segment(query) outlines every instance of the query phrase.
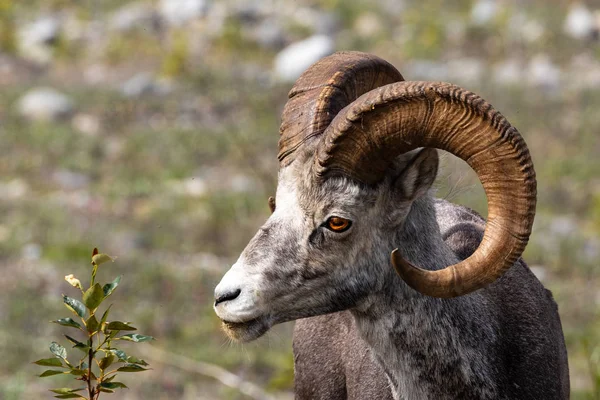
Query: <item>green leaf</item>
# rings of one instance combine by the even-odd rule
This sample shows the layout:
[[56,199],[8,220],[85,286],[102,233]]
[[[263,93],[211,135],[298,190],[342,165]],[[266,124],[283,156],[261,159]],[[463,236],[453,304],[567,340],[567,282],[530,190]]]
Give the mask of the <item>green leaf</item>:
[[85,353],[87,353],[89,349],[89,346],[67,335],[63,335],[73,344],[74,344],[73,348],[75,348],[84,352]]
[[125,365],[117,369],[117,371],[124,372],[137,372],[145,371],[149,370],[147,369],[135,364],[125,364]]
[[47,370],[43,372],[39,377],[46,377],[61,374],[65,373],[65,371],[53,370]]
[[45,359],[41,359],[33,363],[42,366],[62,367],[62,363],[60,359],[56,358],[49,358]]
[[98,387],[98,391],[108,393],[114,393],[114,390],[109,389],[100,387],[99,389]]
[[120,339],[135,342],[145,342],[153,340],[155,340],[152,336],[148,336],[139,334],[126,334],[116,339]]
[[80,399],[84,399],[86,398],[82,396],[75,393],[71,393],[69,394],[65,394],[53,396],[56,398],[61,399],[70,399],[75,398]]
[[[100,325],[104,324],[106,321],[110,310],[112,306],[112,303],[105,311],[102,316],[100,323]],[[106,292],[105,295],[106,297]]]
[[63,318],[53,321],[50,322],[55,323],[56,323],[63,326],[72,327],[80,329],[82,329],[80,324],[69,317],[65,318]]
[[96,265],[100,265],[107,262],[114,262],[114,259],[116,258],[111,257],[106,254],[104,254],[100,253],[102,254],[97,254],[92,257],[92,263]]
[[78,368],[74,368],[69,371],[66,372],[66,373],[77,376],[82,376],[86,374],[87,372],[86,370]]
[[121,280],[122,276],[118,276],[118,277],[114,279],[111,283],[105,284],[103,287],[104,296],[107,297],[112,293],[119,284]]
[[106,328],[109,330],[136,330],[138,329],[134,327],[129,325],[130,324],[129,322],[113,321],[107,324]]
[[147,366],[149,365],[145,360],[139,359],[133,356],[128,356],[126,361],[129,363],[134,364],[138,364],[140,365]]
[[68,335],[64,335],[66,339],[70,342],[75,345],[79,344],[83,344],[81,342],[73,338]]
[[96,315],[92,315],[87,319],[86,324],[87,331],[90,333],[93,333],[97,331],[99,327],[99,324],[95,316]]
[[72,347],[76,349],[77,349],[85,353],[89,353],[88,352],[90,348],[89,346],[82,343],[80,343]]
[[77,315],[82,318],[85,316],[86,310],[84,304],[77,300],[64,295],[63,296],[63,301],[65,304],[67,308],[68,308]]
[[126,385],[120,382],[102,382],[100,385],[101,387],[109,389],[125,388],[129,388]]
[[55,342],[52,342],[49,348],[51,352],[55,355],[60,358],[65,359],[67,358],[67,352],[65,348],[59,344]]
[[113,354],[111,354],[102,358],[99,362],[99,368],[102,370],[104,370],[112,364],[115,358]]
[[86,388],[69,389],[71,388],[60,388],[58,389],[48,389],[52,392],[59,394],[67,394],[74,393],[78,391],[84,390]]
[[95,310],[100,304],[104,300],[105,296],[102,288],[99,283],[97,283],[87,290],[83,295],[83,302],[87,308],[91,310]]
[[116,349],[111,349],[111,350],[117,357],[119,361],[121,361],[126,362],[128,357],[126,353],[122,350]]

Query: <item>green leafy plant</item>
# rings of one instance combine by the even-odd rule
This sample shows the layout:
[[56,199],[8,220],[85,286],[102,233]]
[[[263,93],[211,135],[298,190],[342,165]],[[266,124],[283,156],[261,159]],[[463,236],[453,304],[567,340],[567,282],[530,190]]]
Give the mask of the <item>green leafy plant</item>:
[[[116,381],[117,372],[139,372],[147,370],[148,363],[141,359],[128,355],[124,351],[112,346],[118,341],[143,342],[154,340],[154,337],[131,333],[122,334],[123,330],[129,332],[137,330],[130,322],[112,321],[108,319],[112,304],[108,306],[98,320],[99,307],[114,291],[120,283],[121,276],[104,285],[95,282],[98,268],[101,264],[115,261],[112,257],[101,253],[95,248],[92,253],[90,286],[85,290],[80,281],[73,274],[65,276],[66,281],[81,292],[81,301],[63,294],[63,303],[77,318],[66,317],[50,322],[79,331],[77,335],[85,337],[82,341],[68,335],[64,335],[74,349],[83,353],[82,357],[76,362],[68,361],[66,348],[55,342],[50,343],[50,351],[55,357],[37,360],[34,364],[52,368],[45,371],[39,376],[44,377],[68,374],[87,385],[75,389],[67,388],[49,389],[54,393],[56,398],[63,399],[79,398],[89,400],[97,400],[101,393],[113,393],[116,389],[127,388],[124,383]],[[87,390],[87,398],[83,393]]]

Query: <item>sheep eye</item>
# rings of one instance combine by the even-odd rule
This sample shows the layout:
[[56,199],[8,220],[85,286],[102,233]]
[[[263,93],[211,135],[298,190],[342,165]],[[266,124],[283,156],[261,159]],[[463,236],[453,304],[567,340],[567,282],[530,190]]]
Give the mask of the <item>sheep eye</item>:
[[350,228],[350,227],[352,223],[351,221],[344,218],[333,216],[326,221],[325,227],[330,230],[334,232],[340,233],[345,231]]

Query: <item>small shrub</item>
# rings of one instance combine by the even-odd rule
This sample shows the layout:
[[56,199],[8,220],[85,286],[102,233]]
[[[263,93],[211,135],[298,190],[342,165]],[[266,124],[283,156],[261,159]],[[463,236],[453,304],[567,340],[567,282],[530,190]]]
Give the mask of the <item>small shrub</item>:
[[[56,342],[50,343],[50,351],[55,357],[37,360],[34,364],[52,368],[45,371],[39,376],[44,377],[67,374],[86,384],[82,387],[49,389],[60,399],[76,398],[90,400],[97,400],[101,393],[113,393],[116,389],[127,388],[124,383],[116,381],[117,372],[137,372],[146,371],[147,362],[127,354],[113,345],[116,341],[144,342],[151,341],[154,337],[131,333],[120,335],[122,331],[133,331],[138,330],[128,322],[107,320],[112,304],[107,307],[98,321],[99,307],[103,301],[111,295],[120,283],[120,276],[109,283],[102,285],[95,282],[99,265],[115,260],[108,255],[99,253],[95,248],[92,253],[90,286],[85,291],[80,281],[72,274],[65,276],[66,281],[81,292],[81,301],[63,294],[63,303],[77,318],[67,317],[50,322],[79,331],[79,335],[84,337],[83,341],[68,335],[64,335],[74,348],[84,353],[77,362],[69,361],[66,348]],[[87,390],[87,397],[79,393]]]

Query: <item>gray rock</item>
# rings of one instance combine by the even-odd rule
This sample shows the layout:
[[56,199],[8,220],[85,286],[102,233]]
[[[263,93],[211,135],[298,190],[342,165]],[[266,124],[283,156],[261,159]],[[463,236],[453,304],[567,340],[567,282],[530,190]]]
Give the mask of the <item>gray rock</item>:
[[308,28],[317,35],[322,35],[331,36],[338,30],[340,25],[338,16],[333,13],[309,7],[301,7],[296,9],[289,15],[296,24]]
[[594,237],[588,239],[584,241],[583,250],[583,256],[584,260],[589,262],[593,262],[597,261],[600,257],[600,239]]
[[568,83],[574,90],[592,90],[600,88],[600,62],[596,60],[594,56],[590,54],[584,53],[573,57],[571,61],[567,75],[569,78]]
[[556,90],[560,87],[561,81],[561,75],[562,73],[560,68],[554,64],[546,54],[538,54],[532,58],[528,66],[527,73],[527,77],[530,84],[551,90]]
[[156,81],[150,73],[142,72],[135,75],[124,83],[121,88],[121,92],[125,97],[136,98],[148,95],[160,95],[169,93],[172,89],[172,85],[166,81]]
[[577,221],[572,217],[565,215],[561,215],[563,216],[558,216],[552,219],[549,225],[549,231],[551,234],[553,236],[561,238],[568,238],[572,236],[579,231],[579,227]]
[[170,25],[179,25],[184,24],[192,20],[203,17],[207,13],[209,5],[206,0],[161,0],[158,7],[159,12],[162,18]]
[[515,59],[508,59],[497,64],[493,66],[492,72],[492,76],[494,81],[499,84],[508,85],[514,85],[522,83],[524,80],[524,71],[523,64],[519,60]]
[[423,80],[444,81],[448,81],[450,76],[448,65],[444,63],[428,60],[423,60],[418,59],[407,62],[404,68],[407,71],[405,76],[410,76],[412,80]]
[[25,245],[24,245],[21,251],[22,253],[22,257],[27,260],[32,261],[36,261],[40,259],[42,255],[42,248],[39,244],[35,243],[29,243]]
[[90,179],[87,175],[65,169],[61,169],[56,171],[52,174],[52,178],[56,184],[57,184],[63,189],[68,190],[72,190],[83,189],[89,185]]
[[583,3],[576,2],[571,4],[564,23],[563,29],[566,34],[576,39],[582,39],[589,38],[597,28],[595,19],[592,13]]
[[282,26],[276,18],[267,18],[261,22],[247,34],[262,47],[270,49],[278,50],[284,47],[286,43],[285,31]]
[[228,7],[232,17],[233,17],[243,24],[254,24],[263,19],[273,14],[273,9],[267,1],[262,1],[244,0],[235,2]]
[[24,57],[33,61],[44,63],[49,62],[52,58],[53,51],[51,46],[55,43],[59,36],[60,32],[60,21],[56,18],[52,16],[46,16],[23,26],[18,32],[18,47],[20,54]]
[[277,78],[284,81],[290,82],[296,79],[312,64],[322,58],[330,54],[334,51],[334,47],[333,40],[327,36],[323,35],[315,35],[304,40],[291,44],[276,55],[274,71]]
[[148,73],[138,73],[124,83],[121,89],[121,93],[126,97],[140,97],[152,93],[154,90],[154,82],[152,76]]
[[507,35],[513,40],[518,41],[523,41],[527,43],[534,43],[542,38],[545,32],[544,26],[541,23],[534,19],[529,18],[525,13],[517,12],[510,17],[508,24],[508,28],[506,31]]
[[18,102],[18,110],[21,115],[30,120],[41,121],[55,121],[67,118],[71,115],[74,109],[73,103],[69,97],[54,89],[46,87],[39,87],[28,91]]
[[400,15],[406,10],[407,5],[405,0],[380,0],[378,3],[385,15],[391,15],[395,16]]
[[153,7],[145,3],[131,3],[120,8],[111,16],[109,25],[114,30],[121,32],[126,32],[141,28],[144,29],[152,29],[156,27],[158,16]]
[[474,58],[456,58],[458,59],[450,60],[447,64],[448,72],[451,79],[450,80],[466,85],[477,83],[480,81],[484,73],[485,68],[482,60]]
[[471,20],[474,25],[482,26],[491,22],[495,17],[499,9],[497,2],[494,0],[478,0],[473,6],[471,12]]

